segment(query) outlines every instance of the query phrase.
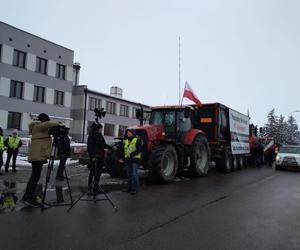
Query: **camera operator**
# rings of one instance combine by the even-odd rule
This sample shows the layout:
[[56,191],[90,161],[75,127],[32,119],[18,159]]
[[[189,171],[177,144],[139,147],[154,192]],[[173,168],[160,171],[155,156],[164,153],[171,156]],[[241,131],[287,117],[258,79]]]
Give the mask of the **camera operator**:
[[98,187],[103,168],[104,162],[105,149],[112,149],[111,147],[107,145],[104,138],[102,134],[102,125],[94,122],[91,126],[90,129],[89,137],[88,138],[87,149],[90,159],[90,172],[88,182],[88,190],[90,194],[92,191],[92,186],[94,182],[93,190],[93,193],[99,193],[99,187]]
[[59,165],[57,171],[56,180],[60,180],[61,181],[65,179],[66,178],[63,174],[65,169],[65,165],[68,158],[70,157],[71,153],[70,144],[70,140],[68,134],[68,130],[70,129],[65,127],[60,135],[59,142],[60,140],[60,147],[58,147],[58,153],[60,160]]
[[27,185],[25,193],[22,199],[24,202],[26,204],[33,207],[37,207],[41,205],[37,202],[36,195],[36,187],[41,175],[42,167],[44,163],[47,163],[47,159],[49,158],[51,149],[52,141],[50,136],[48,132],[48,129],[55,126],[59,126],[59,123],[50,121],[49,115],[42,113],[38,115],[38,121],[34,121],[29,124],[29,131],[32,135],[31,140],[31,144],[29,148],[28,156],[28,160],[32,165],[32,173]]

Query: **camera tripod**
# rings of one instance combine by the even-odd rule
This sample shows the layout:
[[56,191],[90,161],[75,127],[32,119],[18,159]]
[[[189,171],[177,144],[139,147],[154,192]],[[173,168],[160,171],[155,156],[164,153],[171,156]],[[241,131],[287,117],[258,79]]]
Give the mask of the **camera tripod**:
[[[71,206],[68,210],[68,212],[80,201],[87,201],[97,203],[95,202],[101,201],[105,201],[105,200],[109,201],[109,202],[116,212],[118,210],[117,206],[114,204],[107,194],[103,189],[96,179],[96,173],[97,163],[97,159],[96,161],[94,166],[93,175],[93,191],[92,193],[86,192],[81,195]],[[88,194],[92,194],[92,198],[85,198],[83,197],[90,195]],[[97,196],[101,194],[102,194],[106,197],[98,198]],[[102,193],[97,193],[100,191]],[[97,188],[97,189],[95,188],[96,186]]]
[[54,203],[50,204],[45,202],[46,198],[47,190],[53,168],[55,157],[58,155],[61,160],[62,149],[61,146],[60,137],[58,136],[54,136],[54,139],[52,144],[49,162],[48,164],[46,177],[46,181],[43,194],[41,208],[42,211],[53,207],[66,206],[70,206],[74,204],[68,176],[67,175],[66,167],[64,167],[64,170],[65,178],[67,182],[68,189],[71,203],[56,204]]

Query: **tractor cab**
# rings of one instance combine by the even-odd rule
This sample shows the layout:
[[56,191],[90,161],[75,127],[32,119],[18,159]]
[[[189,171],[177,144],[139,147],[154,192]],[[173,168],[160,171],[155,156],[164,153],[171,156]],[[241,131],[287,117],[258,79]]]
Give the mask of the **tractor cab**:
[[167,139],[183,141],[185,134],[192,128],[192,124],[191,117],[193,107],[185,106],[171,106],[169,107],[156,107],[152,108],[151,117],[150,115],[149,125],[162,125],[165,133],[165,138]]

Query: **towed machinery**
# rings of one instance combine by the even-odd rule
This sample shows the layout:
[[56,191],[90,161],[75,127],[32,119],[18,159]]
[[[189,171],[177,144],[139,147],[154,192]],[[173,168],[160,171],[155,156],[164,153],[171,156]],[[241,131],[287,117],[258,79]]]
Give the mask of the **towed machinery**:
[[[143,143],[142,162],[143,169],[148,169],[152,179],[162,182],[169,182],[173,181],[178,173],[188,170],[193,176],[203,176],[207,174],[209,164],[211,159],[215,161],[217,169],[223,172],[228,172],[242,168],[245,163],[245,154],[249,153],[249,117],[228,108],[224,105],[217,103],[211,104],[204,104],[200,107],[196,105],[180,106],[169,106],[153,107],[150,114],[149,124],[143,125],[144,112],[141,110],[137,112],[137,116],[140,120],[140,125],[135,127],[136,134],[140,137]],[[108,152],[106,163],[107,172],[116,177],[124,175],[124,166],[117,161],[123,154],[122,140],[116,143],[117,151],[112,151]]]

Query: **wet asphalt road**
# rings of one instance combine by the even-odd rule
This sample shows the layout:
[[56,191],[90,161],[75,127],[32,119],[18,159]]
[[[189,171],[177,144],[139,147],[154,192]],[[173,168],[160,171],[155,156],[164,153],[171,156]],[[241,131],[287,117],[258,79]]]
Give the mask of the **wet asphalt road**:
[[140,193],[134,196],[118,191],[108,194],[120,209],[116,213],[107,201],[101,201],[96,203],[80,201],[69,214],[64,207],[50,209],[42,212],[38,209],[27,208],[17,212],[6,214],[0,214],[0,242],[1,249],[136,249],[300,249],[300,173],[283,171],[276,171],[268,167],[260,169],[249,168],[233,173],[225,175],[212,172],[205,178],[185,180],[166,185],[158,185],[150,184],[143,186]]

